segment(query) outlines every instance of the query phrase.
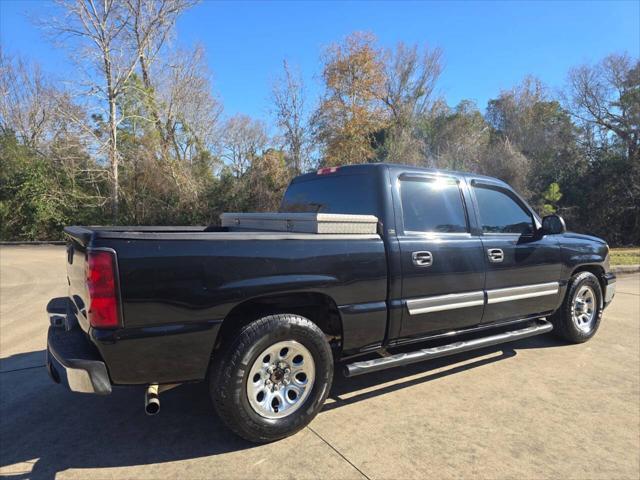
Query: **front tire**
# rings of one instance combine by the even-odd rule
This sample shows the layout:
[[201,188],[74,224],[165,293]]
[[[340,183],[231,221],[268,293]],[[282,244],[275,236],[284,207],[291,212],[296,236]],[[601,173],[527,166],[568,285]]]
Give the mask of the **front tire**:
[[555,333],[562,338],[572,343],[581,343],[585,342],[594,336],[598,329],[600,324],[604,307],[602,289],[597,277],[592,272],[579,272],[570,279],[567,292],[562,305],[552,318]]
[[313,322],[301,316],[290,314],[269,315],[253,322],[243,328],[235,339],[219,355],[215,355],[211,370],[209,387],[214,406],[221,420],[238,435],[252,442],[263,443],[274,441],[293,434],[306,426],[318,413],[327,398],[333,379],[333,355],[324,334]]

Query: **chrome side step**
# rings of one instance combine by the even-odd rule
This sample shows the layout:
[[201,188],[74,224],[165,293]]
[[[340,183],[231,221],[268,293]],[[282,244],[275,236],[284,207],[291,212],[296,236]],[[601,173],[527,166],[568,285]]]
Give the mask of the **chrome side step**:
[[370,360],[355,362],[344,366],[344,376],[350,377],[395,367],[419,362],[473,350],[526,338],[545,333],[553,330],[553,325],[545,319],[534,320],[528,327],[470,340],[455,342],[450,344],[403,353]]

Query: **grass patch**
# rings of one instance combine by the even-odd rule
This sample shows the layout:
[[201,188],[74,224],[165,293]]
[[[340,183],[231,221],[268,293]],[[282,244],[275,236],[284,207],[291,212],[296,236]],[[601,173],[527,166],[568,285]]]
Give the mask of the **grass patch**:
[[640,264],[640,248],[614,248],[610,250],[610,265],[629,265]]

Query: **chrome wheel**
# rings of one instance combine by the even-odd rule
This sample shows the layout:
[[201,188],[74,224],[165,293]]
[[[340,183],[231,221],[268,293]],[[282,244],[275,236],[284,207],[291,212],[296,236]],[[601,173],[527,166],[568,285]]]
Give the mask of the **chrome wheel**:
[[315,365],[313,357],[307,348],[297,341],[289,340],[276,343],[263,351],[255,360],[249,372],[246,389],[249,402],[254,411],[263,417],[272,419],[285,417],[293,413],[300,408],[311,391],[315,380]]
[[597,309],[595,292],[590,286],[584,285],[578,291],[574,299],[572,307],[572,319],[575,326],[583,332],[588,333],[592,330],[595,322]]

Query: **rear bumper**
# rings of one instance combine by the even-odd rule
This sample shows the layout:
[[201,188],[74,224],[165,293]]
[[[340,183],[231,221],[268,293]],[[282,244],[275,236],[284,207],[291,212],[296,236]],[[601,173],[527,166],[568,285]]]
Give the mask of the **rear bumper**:
[[97,350],[87,337],[85,333],[77,327],[67,331],[63,326],[55,326],[57,322],[52,319],[52,312],[48,309],[52,324],[48,329],[46,366],[50,376],[54,382],[65,384],[71,391],[83,393],[90,393],[103,395],[111,393],[112,387],[106,366]]
[[616,276],[612,273],[608,273],[603,276],[605,290],[604,293],[604,305],[605,307],[609,305],[613,299],[615,295],[616,289]]

